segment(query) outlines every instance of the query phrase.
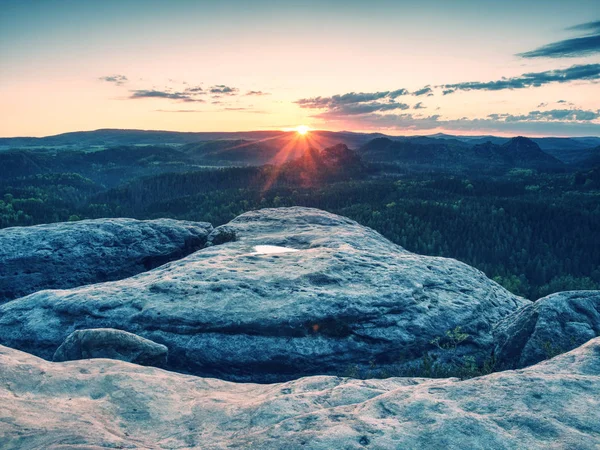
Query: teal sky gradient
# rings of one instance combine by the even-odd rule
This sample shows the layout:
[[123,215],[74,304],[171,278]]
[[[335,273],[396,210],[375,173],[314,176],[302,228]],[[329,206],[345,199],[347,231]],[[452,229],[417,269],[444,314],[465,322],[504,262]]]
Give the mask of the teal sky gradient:
[[[443,95],[443,85],[493,81],[535,73],[600,64],[600,52],[565,58],[522,58],[518,54],[582,34],[566,28],[600,19],[600,5],[597,0],[555,1],[348,1],[146,1],[4,0],[0,2],[0,95],[0,136],[31,135],[38,136],[68,131],[111,127],[200,131],[266,129],[287,127],[305,123],[315,128],[383,131],[398,134],[444,132],[549,135],[600,135],[600,77],[549,83],[520,89],[464,91]],[[434,96],[406,95],[395,99],[395,110],[383,110],[377,105],[390,99],[368,103],[372,112],[356,114],[332,105],[319,109],[302,107],[298,100],[357,92],[370,93],[403,89],[413,92],[431,85]],[[175,96],[133,96],[134,92],[182,93],[191,86],[200,86],[205,93],[189,101]],[[233,95],[214,95],[207,92],[216,84],[235,88]],[[116,74],[128,78],[123,84],[100,80]],[[245,95],[252,90],[269,95]]]

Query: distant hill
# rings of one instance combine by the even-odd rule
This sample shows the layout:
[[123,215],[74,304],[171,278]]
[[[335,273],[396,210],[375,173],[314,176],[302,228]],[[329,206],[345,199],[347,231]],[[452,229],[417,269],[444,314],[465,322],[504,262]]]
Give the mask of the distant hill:
[[167,144],[180,145],[202,141],[222,139],[264,139],[283,133],[279,131],[227,132],[181,132],[144,130],[98,129],[100,130],[73,132],[38,138],[30,137],[0,138],[0,147],[8,147],[13,148],[46,146],[53,147],[66,147],[81,148],[99,146],[105,147],[123,145],[163,145]]
[[490,141],[475,145],[455,139],[440,139],[424,137],[418,137],[409,139],[395,140],[387,138],[378,138],[371,141],[359,149],[359,153],[366,161],[381,162],[399,164],[407,168],[458,170],[478,169],[485,170],[517,167],[539,169],[545,170],[562,168],[565,164],[541,150],[539,146],[531,139],[520,137],[513,138],[500,145],[494,143]]
[[587,157],[583,160],[578,163],[579,167],[587,168],[600,167],[600,146],[587,150]]
[[[287,141],[298,134],[294,131],[283,131],[279,130],[238,132],[181,132],[144,130],[98,129],[100,130],[73,132],[39,138],[33,137],[0,138],[0,149],[21,148],[31,147],[35,148],[44,147],[82,149],[109,147],[123,145],[181,145],[220,140],[231,140],[235,141],[244,140],[266,142],[283,139]],[[305,139],[320,148],[331,146],[341,142],[352,148],[357,147],[376,137],[384,135],[377,133],[331,132],[315,130]]]
[[[157,168],[159,164],[209,166],[257,166],[265,164],[281,164],[300,158],[309,148],[320,150],[341,144],[358,151],[365,161],[393,164],[416,170],[473,170],[502,168],[510,166],[550,169],[562,167],[563,163],[578,167],[593,162],[600,139],[595,137],[567,138],[509,138],[490,136],[462,136],[439,133],[427,136],[389,136],[379,133],[338,132],[315,130],[302,137],[293,131],[207,132],[179,132],[144,130],[101,129],[93,131],[74,132],[39,138],[0,138],[0,163],[4,162],[5,172],[11,176],[74,170],[78,173],[89,171],[85,166],[90,163],[105,165],[110,163],[131,166],[143,165],[145,169],[134,168],[137,175],[164,172],[169,167]],[[26,154],[16,152],[28,149]],[[86,158],[81,153],[93,155]],[[148,169],[154,163],[153,171]]]
[[96,182],[110,186],[132,178],[167,172],[187,171],[193,168],[194,161],[186,154],[176,149],[163,146],[118,146],[94,152],[87,152],[68,150],[52,154],[38,152],[26,150],[12,150],[0,152],[0,166],[2,170],[1,181],[6,181],[20,177],[26,177],[34,175],[58,173],[78,173]]
[[[561,137],[545,137],[543,138],[529,138],[534,142],[546,153],[567,164],[575,164],[584,160],[589,157],[591,148],[600,145],[600,137],[571,137],[567,138]],[[439,139],[453,139],[472,144],[484,144],[488,142],[499,145],[505,144],[510,138],[490,136],[454,136],[441,133],[430,136]]]
[[563,166],[564,164],[556,158],[543,151],[537,143],[530,139],[523,137],[515,137],[504,144],[500,146],[499,152],[508,164],[515,167],[534,168],[558,168]]

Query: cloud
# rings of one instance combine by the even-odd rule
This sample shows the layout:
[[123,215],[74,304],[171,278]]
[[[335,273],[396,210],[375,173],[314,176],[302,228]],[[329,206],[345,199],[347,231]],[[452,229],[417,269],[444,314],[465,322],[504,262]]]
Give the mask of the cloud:
[[205,102],[201,99],[193,98],[193,94],[187,93],[186,91],[182,92],[161,91],[157,90],[148,90],[143,89],[139,90],[132,90],[129,99],[156,98],[176,100],[184,102]]
[[305,98],[295,101],[301,108],[320,109],[337,107],[341,105],[354,104],[386,99],[391,101],[400,96],[409,94],[406,89],[400,89],[393,91],[385,91],[369,93],[358,92],[353,92],[345,94],[328,97],[320,97]]
[[445,89],[444,93],[449,90],[453,92],[459,90],[466,91],[477,90],[494,91],[508,89],[519,89],[533,87],[537,87],[552,83],[566,83],[571,81],[584,80],[589,81],[596,80],[600,80],[600,64],[589,64],[585,65],[575,65],[565,69],[559,69],[540,72],[526,73],[517,77],[507,78],[503,78],[499,80],[486,82],[465,82],[440,86]]
[[118,86],[122,86],[124,84],[128,81],[127,77],[123,75],[115,74],[117,75],[105,76],[99,77],[99,80],[107,82],[113,83]]
[[571,109],[553,109],[555,110],[541,111],[540,110],[532,111],[525,115],[499,114],[492,114],[487,117],[497,120],[503,120],[507,122],[528,122],[551,121],[561,121],[580,122],[593,121],[600,118],[600,110],[595,111],[591,110]]
[[548,103],[544,102],[541,103],[537,105],[539,106],[536,107],[541,108],[548,106]]
[[185,93],[190,94],[196,94],[194,95],[204,94],[204,90],[199,86],[196,86],[192,87],[187,87],[184,91]]
[[600,20],[581,24],[566,29],[568,30],[586,32],[585,36],[558,41],[548,44],[527,52],[516,54],[524,58],[536,58],[540,57],[555,58],[579,57],[592,55],[600,52]]
[[212,94],[231,95],[235,95],[239,90],[237,88],[231,87],[224,85],[213,85],[208,91]]
[[447,95],[451,94],[455,92],[455,89],[444,89],[443,91],[443,95]]
[[323,118],[349,129],[376,130],[391,130],[395,132],[440,130],[447,131],[481,133],[485,132],[494,133],[553,135],[600,135],[600,110],[561,109],[546,111],[532,111],[527,114],[517,115],[503,113],[491,114],[483,118],[476,118],[444,119],[441,115],[437,114],[424,117],[407,113],[390,113],[384,114],[377,112],[352,116],[336,116],[329,114]]
[[412,95],[417,96],[421,96],[427,94],[429,96],[433,95],[432,90],[429,86],[427,86],[423,88],[416,91],[412,93]]
[[198,113],[205,112],[207,111],[199,110],[184,109],[176,110],[171,110],[157,109],[156,112],[175,113]]
[[392,91],[384,91],[367,93],[363,92],[354,92],[328,97],[320,97],[305,98],[295,101],[301,108],[308,109],[320,109],[324,111],[314,115],[315,118],[328,119],[337,119],[349,116],[355,116],[377,112],[410,109],[408,104],[395,102],[395,98],[410,94],[406,89],[399,89]]
[[413,108],[413,109],[417,110],[418,109],[426,109],[426,107],[422,105],[424,104],[422,102],[418,102],[420,103],[415,104]]
[[222,111],[245,112],[246,113],[264,114],[268,114],[268,112],[263,110],[258,110],[251,107],[226,107],[219,110]]
[[337,119],[350,116],[356,116],[376,112],[380,112],[398,110],[405,110],[411,108],[408,104],[392,102],[388,103],[374,102],[365,103],[345,104],[336,106],[324,112],[315,115],[312,117],[323,119]]
[[262,96],[271,95],[271,94],[266,92],[260,91],[256,91],[250,90],[252,91],[249,91],[244,95],[249,96]]

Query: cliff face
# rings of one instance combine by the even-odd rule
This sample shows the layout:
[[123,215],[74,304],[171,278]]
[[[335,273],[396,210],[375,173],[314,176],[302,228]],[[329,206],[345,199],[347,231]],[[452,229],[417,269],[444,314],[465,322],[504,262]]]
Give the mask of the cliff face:
[[[282,208],[249,212],[223,226],[163,220],[146,222],[112,219],[3,230],[3,258],[12,266],[0,278],[12,291],[42,289],[60,281],[67,290],[44,290],[0,304],[0,448],[68,448],[95,447],[170,448],[391,448],[598,448],[600,444],[600,291],[558,293],[533,303],[513,295],[471,267],[454,260],[413,254],[349,219],[310,208]],[[487,370],[531,366],[525,369],[493,373],[464,381],[458,379],[396,378],[362,380],[338,377],[353,371],[410,373],[425,360],[437,365],[493,363]],[[116,280],[98,283],[98,272],[112,269]],[[125,361],[225,380],[197,377],[134,364]],[[38,275],[20,287],[14,281],[31,279],[18,274]],[[575,349],[547,361],[537,361],[571,349]],[[170,258],[180,259],[155,267]]]
[[495,328],[495,335],[496,345],[495,352],[498,368],[519,368],[529,366],[556,355],[571,350],[600,335],[600,291],[571,291],[553,294],[538,300],[525,306],[501,321]]
[[[469,336],[452,352],[454,357],[471,356],[480,362],[491,354],[494,345],[493,328],[497,322],[526,304],[526,300],[514,296],[477,270],[456,260],[416,255],[393,244],[374,231],[347,219],[318,210],[305,208],[281,208],[245,213],[207,238],[214,244],[179,260],[126,279],[63,290],[45,290],[0,306],[0,343],[49,359],[69,334],[78,329],[115,328],[133,333],[169,347],[169,361],[166,367],[172,370],[231,380],[261,382],[282,381],[315,374],[344,375],[351,367],[410,368],[427,353],[444,355],[448,353],[432,344],[433,340],[458,327]],[[264,253],[264,245],[283,247],[283,253]]]
[[180,221],[165,219],[143,221],[121,219],[104,219],[0,229],[0,303],[24,296],[43,289],[66,289],[84,285],[125,278],[187,255],[203,247],[212,228],[211,224]]
[[502,372],[465,381],[455,379],[391,378],[383,380],[360,380],[323,376],[315,376],[273,385],[241,384],[183,375],[113,360],[100,359],[52,363],[0,345],[0,448],[188,448],[217,449],[226,448],[297,449],[367,448],[388,449],[404,448],[453,449],[471,448],[524,449],[562,448],[594,449],[600,447],[600,338],[596,338],[580,348],[524,370]]

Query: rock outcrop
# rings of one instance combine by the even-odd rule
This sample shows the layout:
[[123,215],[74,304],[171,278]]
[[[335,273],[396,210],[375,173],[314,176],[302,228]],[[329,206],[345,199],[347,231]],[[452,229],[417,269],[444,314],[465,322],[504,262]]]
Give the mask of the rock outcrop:
[[600,334],[600,291],[570,291],[550,295],[528,305],[502,320],[495,329],[496,341],[495,354],[498,368],[519,368],[526,367],[577,347]]
[[600,338],[596,338],[580,348],[524,370],[502,372],[465,381],[454,379],[393,378],[382,380],[361,380],[322,376],[310,377],[275,385],[240,384],[183,375],[112,360],[89,360],[64,363],[50,363],[27,354],[0,346],[0,447],[4,449],[39,448],[161,448],[360,449],[422,449],[596,449],[600,447]]
[[166,365],[168,354],[167,347],[136,335],[121,330],[101,328],[101,329],[77,330],[67,337],[54,354],[53,361],[58,362],[96,358],[106,358],[119,360],[137,364],[161,367]]
[[143,221],[131,219],[100,219],[22,227],[0,229],[0,303],[46,289],[65,289],[83,285],[126,278],[158,266],[172,260],[183,257],[203,247],[212,228],[211,224],[164,219]]
[[[75,330],[91,328],[118,328],[165,345],[169,348],[168,369],[230,380],[263,382],[284,381],[306,375],[325,374],[346,375],[350,367],[393,369],[395,374],[412,367],[427,353],[438,354],[441,361],[448,352],[433,345],[432,340],[457,327],[469,337],[451,351],[453,359],[468,355],[481,362],[491,354],[494,346],[492,328],[502,319],[529,302],[514,296],[476,269],[452,259],[415,255],[390,242],[374,231],[345,218],[314,209],[295,207],[263,210],[242,214],[227,225],[228,234],[236,240],[205,248],[186,257],[127,279],[64,290],[46,290],[0,305],[0,343],[50,359],[63,340]],[[256,251],[257,246],[287,247],[299,251],[279,253]]]

